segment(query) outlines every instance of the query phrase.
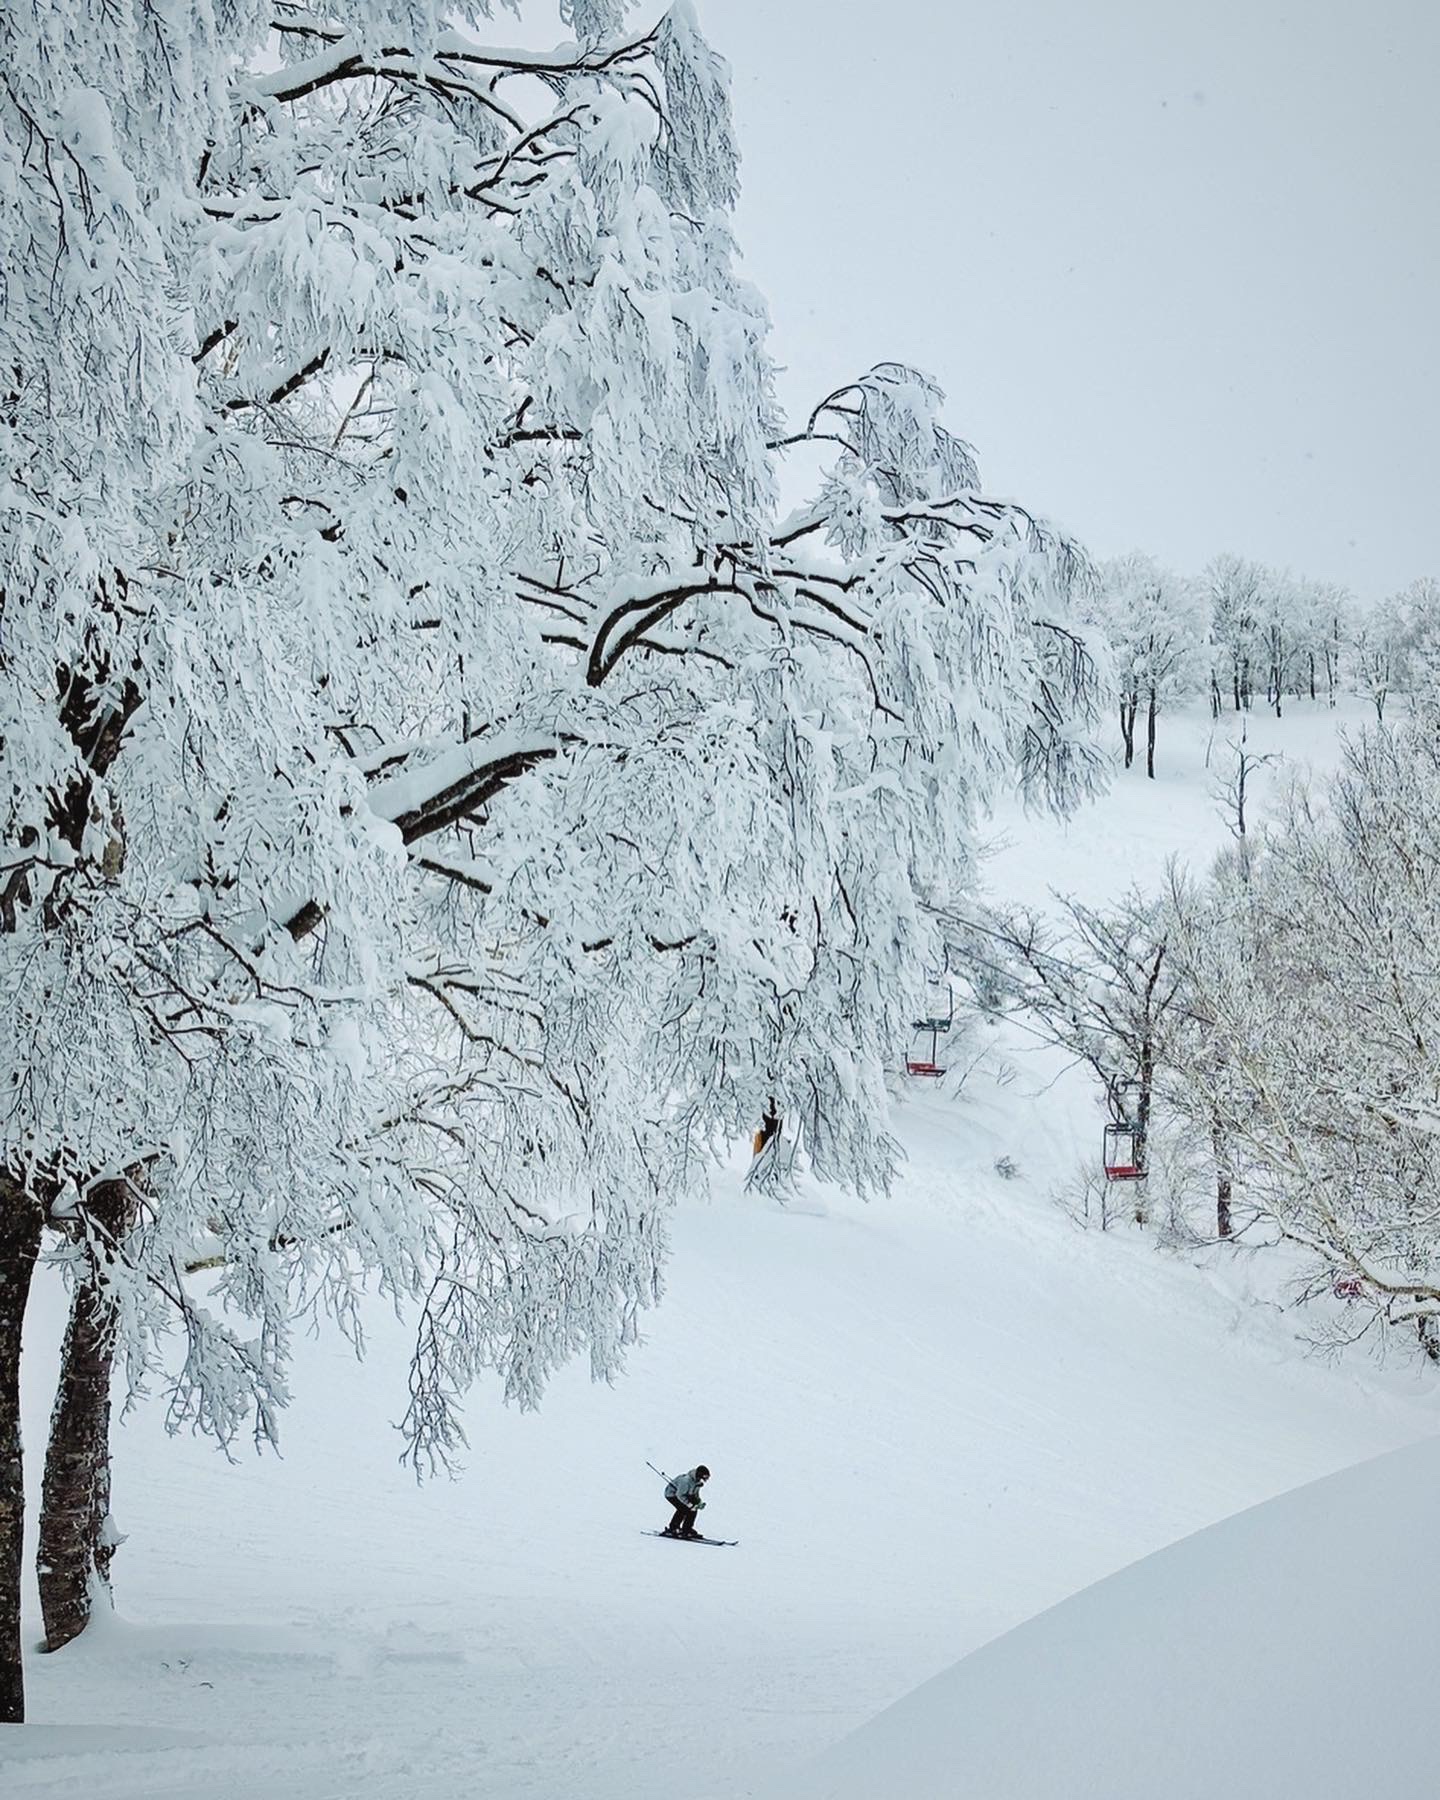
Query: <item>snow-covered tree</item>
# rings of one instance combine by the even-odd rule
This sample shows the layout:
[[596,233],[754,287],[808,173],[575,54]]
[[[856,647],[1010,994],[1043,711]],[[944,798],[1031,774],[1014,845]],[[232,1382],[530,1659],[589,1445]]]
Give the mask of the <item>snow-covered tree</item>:
[[1230,700],[1236,713],[1250,706],[1260,627],[1262,570],[1256,564],[1229,552],[1213,559],[1202,576],[1209,598],[1209,632],[1212,649],[1211,708],[1217,717],[1226,698]]
[[1389,604],[1403,650],[1400,660],[1400,679],[1412,711],[1433,714],[1440,703],[1440,582],[1431,576],[1414,580],[1395,595]]
[[[875,1193],[890,1176],[883,1070],[937,956],[936,915],[971,879],[973,821],[1001,785],[1065,805],[1097,780],[1095,667],[1073,603],[1089,584],[1084,557],[1022,510],[984,498],[969,449],[939,426],[936,385],[889,363],[835,393],[788,439],[772,404],[763,305],[735,273],[727,216],[737,184],[724,71],[683,3],[627,36],[617,0],[570,0],[571,42],[549,55],[490,46],[486,8],[353,4],[232,8],[202,18],[122,5],[102,34],[65,6],[11,9],[0,23],[4,260],[11,286],[0,328],[9,485],[0,491],[0,729],[5,745],[0,985],[7,1021],[0,1147],[0,1536],[6,1598],[0,1718],[20,1717],[18,1324],[43,1230],[75,1284],[73,1408],[57,1415],[55,1636],[76,1627],[109,1546],[95,1368],[119,1345],[135,1378],[165,1367],[175,1423],[273,1436],[294,1318],[327,1308],[357,1337],[367,1289],[415,1297],[421,1314],[408,1434],[422,1464],[459,1445],[458,1396],[487,1367],[525,1404],[569,1355],[609,1374],[660,1280],[666,1207],[702,1177],[710,1147],[777,1109],[818,1173]],[[810,439],[839,449],[813,505],[774,517],[776,449]]]
[[1189,1047],[1186,1075],[1204,1114],[1215,1118],[1242,1171],[1247,1196],[1288,1238],[1310,1250],[1322,1286],[1343,1281],[1356,1324],[1408,1325],[1434,1355],[1440,1308],[1440,1236],[1434,1225],[1434,1196],[1440,1177],[1440,1081],[1434,972],[1429,950],[1440,930],[1434,872],[1440,865],[1440,755],[1432,732],[1421,727],[1394,733],[1376,729],[1350,745],[1326,804],[1302,803],[1288,828],[1270,834],[1266,853],[1239,875],[1176,894],[1174,942],[1204,1028]]
[[1228,702],[1237,712],[1250,707],[1257,675],[1264,678],[1267,702],[1282,716],[1285,694],[1318,696],[1318,672],[1323,666],[1331,705],[1339,679],[1341,652],[1350,635],[1350,595],[1333,584],[1307,580],[1228,553],[1212,559],[1202,578],[1209,600],[1211,646],[1211,707],[1216,717]]
[[[1059,897],[1059,919],[1052,921],[1031,908],[992,911],[956,931],[954,961],[963,965],[968,934],[979,934],[975,957],[998,982],[1003,998],[1025,1011],[1040,1034],[1090,1069],[1106,1097],[1113,1118],[1134,1127],[1136,1165],[1145,1170],[1159,1080],[1167,1064],[1176,1011],[1182,1004],[1180,977],[1168,952],[1163,909],[1133,888],[1110,907],[1089,906],[1071,897]],[[1144,1219],[1143,1191],[1137,1202],[1137,1219]]]
[[1134,553],[1108,562],[1101,571],[1100,614],[1118,677],[1121,728],[1126,769],[1134,762],[1137,717],[1143,704],[1146,717],[1146,769],[1153,779],[1157,720],[1164,707],[1183,701],[1202,686],[1207,652],[1206,598],[1200,584],[1166,570],[1148,556]]
[[1341,680],[1342,663],[1354,635],[1355,604],[1353,595],[1341,585],[1328,582],[1311,583],[1312,608],[1307,653],[1309,662],[1310,698],[1317,698],[1316,669],[1317,656],[1324,670],[1327,703],[1333,709]]
[[1259,754],[1250,751],[1246,735],[1242,732],[1240,739],[1227,739],[1224,755],[1219,759],[1209,790],[1235,843],[1235,857],[1242,872],[1248,868],[1251,858],[1251,786],[1256,772],[1277,760],[1275,753]]
[[1289,572],[1266,569],[1262,573],[1258,622],[1258,648],[1265,675],[1267,700],[1278,718],[1283,717],[1283,698],[1295,684],[1310,626],[1308,602],[1304,587]]
[[1432,583],[1418,582],[1407,589],[1386,596],[1360,613],[1354,631],[1353,666],[1357,689],[1375,706],[1377,724],[1383,724],[1386,706],[1392,694],[1425,693],[1431,685],[1432,646],[1440,629]]

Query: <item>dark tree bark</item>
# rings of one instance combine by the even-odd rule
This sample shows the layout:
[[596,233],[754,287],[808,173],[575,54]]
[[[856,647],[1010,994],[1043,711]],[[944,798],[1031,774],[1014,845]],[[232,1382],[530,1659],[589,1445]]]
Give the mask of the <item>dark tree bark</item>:
[[1224,1127],[1218,1114],[1212,1114],[1211,1135],[1216,1173],[1216,1202],[1217,1236],[1222,1239],[1229,1239],[1233,1229],[1232,1218],[1233,1176]]
[[[20,1579],[23,1556],[24,1488],[19,1409],[19,1364],[24,1313],[45,1219],[55,1196],[53,1181],[41,1182],[40,1191],[8,1169],[0,1169],[0,1723],[24,1722],[23,1656],[20,1629]],[[83,666],[59,665],[55,671],[55,698],[59,722],[79,753],[78,771],[62,791],[49,793],[48,827],[75,852],[77,869],[86,861],[85,836],[94,822],[95,776],[105,776],[120,753],[126,728],[144,698],[133,676],[140,664],[116,669],[108,652],[101,652]],[[21,912],[38,904],[27,873],[19,869],[0,890],[0,934],[16,931]],[[123,572],[116,570],[96,584],[94,607],[114,613],[124,602],[128,586]],[[116,813],[110,817],[110,837],[102,855],[102,866],[112,874],[124,864],[124,820]],[[39,900],[40,916],[48,929],[57,921],[54,889]]]
[[97,1184],[88,1195],[85,1210],[95,1235],[91,1264],[73,1293],[44,1468],[37,1567],[47,1650],[56,1651],[86,1629],[97,1594],[107,1593],[113,1544],[107,1525],[110,1507],[109,1434],[116,1319],[105,1285],[106,1247],[123,1233],[129,1222],[133,1189],[129,1178]]
[[[1147,1035],[1141,1040],[1138,1064],[1138,1094],[1135,1119],[1135,1164],[1141,1173],[1141,1180],[1135,1183],[1134,1223],[1144,1226],[1147,1222],[1147,1193],[1144,1178],[1148,1173],[1148,1136],[1152,1110],[1155,1075],[1155,1049],[1153,1039]],[[1156,958],[1147,991],[1153,993],[1163,958],[1163,948]]]
[[1124,747],[1124,766],[1127,770],[1133,764],[1135,722],[1138,709],[1138,693],[1122,693],[1120,704],[1120,722]]
[[1147,722],[1147,776],[1152,780],[1155,776],[1155,745],[1158,702],[1156,689],[1153,685],[1149,688]]
[[23,1459],[19,1403],[19,1370],[24,1314],[41,1238],[42,1210],[22,1183],[0,1172],[0,1725],[24,1722],[24,1684],[20,1608],[24,1513]]

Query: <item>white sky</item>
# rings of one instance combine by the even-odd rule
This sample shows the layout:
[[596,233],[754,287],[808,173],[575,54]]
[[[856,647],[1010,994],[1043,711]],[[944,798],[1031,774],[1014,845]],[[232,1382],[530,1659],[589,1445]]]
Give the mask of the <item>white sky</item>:
[[703,29],[731,62],[746,185],[737,226],[749,273],[771,302],[784,399],[792,415],[878,359],[910,360],[937,376],[951,395],[949,423],[976,444],[987,485],[1050,513],[1102,555],[1138,545],[1186,569],[1225,547],[1377,594],[1440,567],[1440,367],[1434,327],[1440,260],[1440,0],[808,0],[697,0]]
[[[736,226],[748,273],[770,302],[783,399],[793,421],[831,389],[882,359],[912,362],[937,377],[952,397],[946,422],[976,445],[986,486],[1051,515],[1102,556],[1137,547],[1190,571],[1224,548],[1349,585],[1370,599],[1440,568],[1440,362],[1435,325],[1440,274],[1440,0],[695,0],[703,30],[731,64],[745,185]],[[558,40],[555,0],[518,0],[525,41]],[[636,24],[658,18],[666,0],[635,0]]]

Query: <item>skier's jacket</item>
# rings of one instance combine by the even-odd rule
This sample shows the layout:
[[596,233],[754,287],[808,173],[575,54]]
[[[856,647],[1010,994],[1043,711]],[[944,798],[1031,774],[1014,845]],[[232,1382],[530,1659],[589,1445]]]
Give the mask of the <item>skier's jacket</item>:
[[665,1488],[665,1496],[668,1501],[693,1507],[700,1496],[701,1484],[692,1470],[670,1480]]

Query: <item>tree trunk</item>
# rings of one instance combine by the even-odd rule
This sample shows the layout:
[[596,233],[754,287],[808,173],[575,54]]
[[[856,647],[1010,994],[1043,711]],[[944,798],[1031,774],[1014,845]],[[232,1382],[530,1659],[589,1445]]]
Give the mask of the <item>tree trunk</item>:
[[1216,1174],[1216,1207],[1217,1237],[1228,1240],[1233,1230],[1232,1217],[1233,1175],[1225,1132],[1218,1115],[1212,1115],[1211,1135]]
[[1138,1093],[1135,1120],[1136,1131],[1134,1151],[1135,1164],[1142,1178],[1135,1183],[1134,1219],[1136,1224],[1144,1226],[1148,1221],[1148,1141],[1155,1071],[1154,1047],[1151,1038],[1147,1037],[1141,1040],[1138,1064]]
[[24,1517],[23,1461],[19,1401],[19,1369],[24,1315],[41,1236],[42,1211],[19,1181],[0,1173],[0,1724],[18,1724],[24,1721],[24,1683],[20,1607]]
[[1315,656],[1313,650],[1309,652],[1309,696],[1313,704],[1317,697],[1316,684],[1316,665]]
[[1147,776],[1154,780],[1155,773],[1154,760],[1157,713],[1158,709],[1156,688],[1152,685],[1149,689],[1147,723]]
[[99,1184],[88,1194],[85,1210],[96,1231],[91,1264],[74,1288],[44,1469],[37,1567],[47,1650],[56,1651],[86,1629],[96,1595],[109,1595],[109,1570],[114,1544],[109,1524],[110,1478],[109,1437],[115,1321],[105,1282],[106,1247],[123,1233],[130,1219],[132,1184],[126,1178]]
[[1134,732],[1136,713],[1138,706],[1138,698],[1132,694],[1122,694],[1120,705],[1120,720],[1124,749],[1124,766],[1127,770],[1132,766],[1134,754]]

